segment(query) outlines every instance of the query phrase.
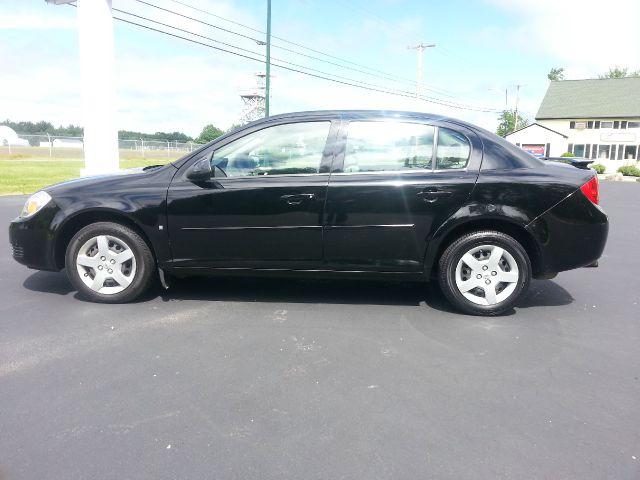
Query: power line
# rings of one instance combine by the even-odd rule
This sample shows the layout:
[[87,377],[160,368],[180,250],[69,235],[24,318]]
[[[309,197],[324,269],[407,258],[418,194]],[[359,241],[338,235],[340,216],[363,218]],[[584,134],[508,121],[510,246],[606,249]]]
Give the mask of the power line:
[[[281,46],[272,44],[273,47],[298,55],[349,70],[364,74],[381,80],[407,83],[413,86],[417,84],[415,80],[410,80],[365,66],[318,51],[297,43],[272,35],[272,38],[277,38],[285,42],[329,57],[338,59],[342,62],[350,63],[375,72],[381,72],[383,76],[326,60]],[[152,4],[143,0],[134,0],[134,1],[201,24],[254,41],[258,44],[265,44],[262,40],[230,30],[172,10]],[[168,0],[173,2],[220,19],[243,27],[259,33],[263,33],[261,31],[240,23],[187,4],[179,0]],[[424,85],[421,85],[421,89],[456,100],[461,97],[448,93],[444,90]],[[203,37],[219,43],[224,44],[224,42],[214,40],[207,37]],[[333,74],[328,74],[341,78],[348,78]],[[280,60],[282,62],[289,63],[293,65],[297,64]],[[308,67],[304,67],[315,71],[319,71]],[[239,47],[233,46],[234,48],[243,50]],[[368,85],[372,85],[365,82],[359,82]],[[192,32],[188,32],[194,35],[198,35]],[[137,16],[128,12],[132,16]],[[258,54],[255,52],[251,51],[251,53]]]
[[142,0],[133,0],[139,3],[155,8],[177,16],[203,24],[222,31],[247,39],[251,40],[259,45],[262,41],[262,40],[231,30],[212,24],[203,21],[174,11]]
[[[405,90],[401,90],[365,82],[323,71],[274,57],[273,59],[279,62],[296,67],[302,68],[308,71],[314,72],[350,82],[354,82],[359,84],[377,89],[383,89],[390,93],[408,94],[409,92]],[[194,32],[177,27],[126,11],[115,8],[113,10],[147,21],[170,28],[201,38],[208,40],[212,42],[221,44],[231,48],[263,57],[265,56],[259,53],[205,36]],[[478,107],[448,101],[431,97],[426,97],[422,100],[431,101],[439,101],[440,104],[450,106],[455,108],[478,109]],[[415,97],[420,99],[423,95],[419,95]]]
[[[371,71],[380,73],[384,76],[333,62],[300,52],[283,46],[272,44],[272,47],[298,55],[342,68],[385,80],[398,82],[399,81],[415,85],[415,81],[410,80],[367,67],[362,65],[332,56],[323,52],[317,51],[299,44],[294,43],[276,36],[272,35],[272,38],[276,38],[280,40],[323,55],[337,59],[344,63],[350,63]],[[262,40],[231,30],[204,21],[169,9],[152,4],[143,0],[134,0],[134,1],[195,22],[250,40],[258,44],[265,44]],[[208,14],[215,17],[235,24],[259,33],[264,33],[245,25],[205,11],[196,7],[189,7],[195,10]],[[178,0],[170,0],[181,5],[188,6],[187,4]],[[430,90],[428,87],[424,89]]]
[[[380,73],[383,77],[322,59],[278,45],[272,43],[272,48],[277,48],[298,55],[343,68],[372,76],[377,78],[405,83],[415,86],[417,81],[396,75],[320,51],[275,35],[270,35],[275,39],[324,56],[330,58],[374,72]],[[171,2],[224,21],[241,27],[254,32],[264,35],[264,31],[213,13],[209,11],[189,4],[180,0],[166,0]],[[367,16],[389,26],[389,21],[372,11],[367,9],[355,1],[341,0],[343,4],[355,10],[358,9]],[[433,86],[421,85],[422,89],[450,98],[466,101],[475,101],[448,90],[439,88]],[[438,54],[443,54],[443,50],[449,54],[465,62],[460,56],[441,44],[440,49],[436,50]],[[208,25],[207,23],[187,16],[186,18]],[[166,9],[163,10],[180,15],[176,12]],[[407,39],[409,38],[406,34],[402,37]],[[251,39],[259,43],[261,40]],[[155,5],[149,5],[155,7]]]
[[[380,86],[368,86],[354,80],[349,81],[328,77],[325,75],[332,75],[325,72],[316,71],[323,74],[322,75],[274,63],[273,66],[289,71],[306,75],[311,77],[329,81],[340,84],[377,92],[392,95],[410,98],[415,98],[415,95],[409,92],[394,90],[390,90]],[[254,57],[215,46],[155,28],[118,17],[112,17],[119,21],[143,28],[152,31],[163,34],[226,53],[261,63],[265,63],[263,59]],[[433,98],[427,97],[420,97],[420,100],[448,107],[481,112],[498,112],[494,109],[485,109],[478,107],[459,105]],[[306,67],[301,66],[299,67],[311,70]],[[255,55],[259,55],[254,52],[250,52]],[[190,34],[198,35],[191,32]],[[231,47],[236,49],[239,47]]]
[[[373,11],[369,10],[354,0],[340,0],[343,4],[349,7],[354,11],[359,10],[371,19],[384,25],[388,28],[392,27],[388,19],[382,17]],[[421,88],[446,97],[466,101],[474,101],[451,91],[431,86],[422,85]],[[443,45],[439,44],[439,48],[434,50],[438,55],[447,56],[443,53],[446,52],[454,56],[461,58]],[[402,35],[400,36],[408,42],[406,43],[411,43],[412,41],[407,33],[403,31],[397,32],[397,28],[393,31]],[[467,63],[467,61],[462,59],[463,63]],[[417,84],[414,80],[413,85]]]
[[[292,45],[344,63],[357,66],[364,69],[384,75],[388,77],[415,84],[415,81],[399,76],[352,61],[335,56],[289,40],[272,34],[272,38],[279,40],[290,45]],[[200,8],[188,4],[180,0],[167,0],[172,2],[219,19],[240,26],[256,33],[265,34],[265,32],[241,23],[221,16]],[[278,45],[271,45],[274,47],[297,54],[307,56],[307,55],[286,48]],[[316,57],[308,56],[320,61],[326,61]],[[204,23],[197,19],[192,20]],[[133,0],[137,2],[142,0]]]
[[[168,24],[116,8],[112,8],[112,10],[153,23],[204,39],[241,51],[262,57],[265,55],[242,47],[236,46],[219,40]],[[289,65],[305,69],[309,71],[331,76],[336,78],[358,83],[362,85],[378,88],[384,88],[392,92],[409,93],[406,91],[369,83],[338,75],[326,72],[278,58],[272,57],[273,60]],[[115,17],[115,19],[122,20],[122,19]],[[265,61],[261,59],[260,61]]]

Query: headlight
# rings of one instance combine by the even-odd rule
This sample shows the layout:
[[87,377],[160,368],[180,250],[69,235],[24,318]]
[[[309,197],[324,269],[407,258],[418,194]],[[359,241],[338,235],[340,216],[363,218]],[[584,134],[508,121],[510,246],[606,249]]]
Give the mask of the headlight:
[[39,191],[31,196],[26,202],[20,215],[21,218],[27,218],[32,216],[42,209],[45,205],[51,201],[51,196],[44,191]]

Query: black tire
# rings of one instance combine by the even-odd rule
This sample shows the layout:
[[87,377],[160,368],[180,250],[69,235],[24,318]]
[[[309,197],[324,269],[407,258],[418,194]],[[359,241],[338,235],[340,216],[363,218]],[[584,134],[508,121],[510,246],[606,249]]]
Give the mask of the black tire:
[[[109,222],[98,222],[84,227],[74,235],[67,247],[65,261],[67,276],[82,298],[93,302],[106,303],[124,303],[132,301],[144,293],[154,282],[156,267],[154,258],[148,245],[140,235],[130,228],[120,224]],[[104,282],[104,286],[112,286],[111,290],[123,289],[115,293],[101,293],[92,289],[83,279],[76,262],[81,248],[94,239],[102,236],[107,237],[109,252],[107,256],[119,253],[118,248],[125,250],[122,245],[129,248],[133,255],[133,260],[129,260],[127,264],[117,266],[121,269],[129,268],[130,282],[125,288],[115,280],[107,278]],[[86,272],[82,276],[90,280],[94,277],[98,267],[104,271],[111,266],[108,258],[104,264],[98,261],[99,253],[95,252],[96,262],[101,264],[97,267],[87,267],[82,269]]]
[[[460,237],[447,247],[440,259],[438,279],[442,291],[448,300],[457,309],[470,315],[493,316],[510,311],[528,288],[531,280],[531,265],[529,257],[520,243],[510,236],[500,232],[487,230],[471,232]],[[484,249],[485,245],[491,248],[499,247],[509,255],[501,254],[499,270],[489,266],[486,255],[490,255],[491,250]],[[461,260],[465,253],[477,251],[471,255],[481,260],[475,265],[481,265],[481,270],[475,270]],[[457,274],[461,282],[466,280],[476,282],[478,286],[466,292],[466,297],[456,283]],[[496,303],[489,304],[489,297],[485,288],[485,282],[487,290],[493,288]],[[494,280],[507,276],[512,275],[507,283]],[[483,297],[488,304],[479,304]],[[507,295],[505,299],[497,300],[501,295]],[[511,265],[515,261],[517,272]],[[458,273],[459,262],[461,266]],[[512,280],[517,276],[517,281]],[[465,285],[461,283],[463,290]]]

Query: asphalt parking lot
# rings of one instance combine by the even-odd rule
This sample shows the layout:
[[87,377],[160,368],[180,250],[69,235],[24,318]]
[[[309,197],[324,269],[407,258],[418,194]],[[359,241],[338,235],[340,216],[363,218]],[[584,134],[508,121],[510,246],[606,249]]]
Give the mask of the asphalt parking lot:
[[[329,479],[497,479],[636,479],[640,477],[640,254],[640,184],[602,183],[602,202],[610,217],[610,239],[599,267],[563,273],[553,280],[537,281],[512,315],[492,319],[464,316],[451,311],[437,289],[417,284],[400,284],[252,279],[189,279],[167,292],[130,305],[96,305],[77,300],[64,274],[29,271],[11,259],[6,229],[0,237],[0,479],[257,479],[280,478]],[[25,197],[1,197],[0,220],[5,227],[20,210]]]

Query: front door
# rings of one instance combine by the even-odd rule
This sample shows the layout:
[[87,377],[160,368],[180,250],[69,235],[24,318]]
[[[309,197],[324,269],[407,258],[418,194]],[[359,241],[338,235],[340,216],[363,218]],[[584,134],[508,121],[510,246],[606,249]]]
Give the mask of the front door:
[[211,157],[213,176],[210,181],[194,183],[188,180],[185,175],[192,161],[175,176],[168,193],[168,223],[174,267],[235,268],[312,268],[322,262],[322,214],[326,196],[330,164],[333,151],[326,148],[333,132],[331,117],[311,121],[273,125],[253,131],[224,143],[205,153]]
[[402,121],[394,119],[390,121],[366,121],[354,120],[343,126],[340,135],[344,148],[342,154],[336,160],[330,180],[325,211],[324,231],[325,259],[330,268],[345,270],[405,271],[422,272],[427,244],[437,228],[459,208],[472,191],[478,175],[478,168],[468,168],[471,155],[481,156],[481,148],[472,149],[471,132],[462,133],[453,129],[412,120]]

